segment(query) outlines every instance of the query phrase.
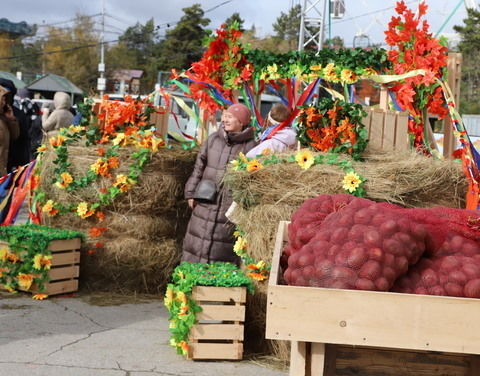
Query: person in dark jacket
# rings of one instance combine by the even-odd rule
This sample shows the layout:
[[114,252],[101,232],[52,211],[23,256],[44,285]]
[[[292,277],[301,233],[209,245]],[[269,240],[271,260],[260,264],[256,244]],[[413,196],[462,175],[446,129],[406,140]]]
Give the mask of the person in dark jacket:
[[13,108],[13,113],[18,122],[20,130],[20,136],[15,140],[11,139],[8,158],[8,171],[10,172],[17,167],[23,165],[28,164],[31,160],[31,142],[29,133],[30,129],[30,123],[25,113],[14,105],[14,97],[17,92],[16,86],[14,84],[11,80],[0,78],[0,85],[6,88],[9,92],[6,96],[7,104]]
[[[182,261],[206,263],[222,261],[227,262],[239,263],[239,259],[233,251],[234,236],[233,238],[234,226],[227,219],[225,214],[232,202],[231,192],[223,186],[222,181],[224,174],[229,162],[238,157],[240,152],[246,153],[256,145],[253,128],[248,125],[251,118],[251,113],[245,105],[235,103],[222,113],[222,125],[219,130],[211,135],[203,145],[197,157],[193,172],[186,184],[185,191],[185,197],[193,210],[184,241],[182,257]],[[217,194],[213,203],[198,202],[194,200],[196,188],[203,179],[213,181],[216,185]]]

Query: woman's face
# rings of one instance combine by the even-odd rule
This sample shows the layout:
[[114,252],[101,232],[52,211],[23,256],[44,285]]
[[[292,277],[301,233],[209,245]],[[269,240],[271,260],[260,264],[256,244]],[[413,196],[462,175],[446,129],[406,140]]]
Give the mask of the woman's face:
[[229,112],[225,111],[222,114],[222,122],[224,126],[225,131],[230,132],[239,132],[242,130],[243,126],[241,122],[233,115]]
[[0,98],[0,111],[3,111],[4,106],[5,108],[6,103],[6,99],[5,95],[1,95]]

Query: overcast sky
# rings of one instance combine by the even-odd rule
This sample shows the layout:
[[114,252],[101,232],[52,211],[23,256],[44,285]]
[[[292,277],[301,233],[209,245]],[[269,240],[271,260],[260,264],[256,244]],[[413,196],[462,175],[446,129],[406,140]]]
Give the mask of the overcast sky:
[[[209,28],[216,28],[232,13],[239,12],[248,29],[253,23],[261,35],[272,34],[272,24],[282,11],[286,13],[292,4],[303,3],[303,0],[191,0],[105,0],[107,15],[106,40],[115,40],[123,30],[137,22],[143,23],[150,18],[154,18],[156,25],[162,25],[161,32],[165,32],[167,23],[173,23],[183,15],[182,9],[199,2],[204,10],[210,10],[205,14],[211,21]],[[20,0],[12,1],[2,0],[0,17],[4,17],[14,22],[25,21],[31,24],[35,23],[39,25],[55,23],[57,27],[69,26],[65,21],[71,20],[77,12],[89,15],[100,14],[102,7],[102,0]],[[373,43],[383,43],[383,31],[394,12],[395,0],[345,0],[346,10],[344,18],[339,20],[332,20],[331,36],[341,36],[347,46],[352,46],[355,35],[360,33],[367,34]],[[459,2],[459,0],[426,0],[430,8],[427,17],[433,33],[437,32]],[[466,17],[466,11],[462,3],[443,31],[452,32],[453,25],[462,23],[462,19]],[[415,6],[419,1],[405,1],[411,6]],[[95,17],[99,22],[101,18]]]

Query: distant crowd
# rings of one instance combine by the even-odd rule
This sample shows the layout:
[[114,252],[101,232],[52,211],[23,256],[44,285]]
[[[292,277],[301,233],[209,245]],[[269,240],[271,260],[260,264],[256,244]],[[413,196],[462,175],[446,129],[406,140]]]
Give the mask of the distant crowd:
[[36,157],[37,149],[42,143],[43,138],[54,133],[59,129],[79,122],[79,115],[71,105],[71,99],[69,95],[63,92],[54,93],[53,103],[45,103],[41,106],[32,100],[32,93],[27,89],[17,89],[11,80],[0,78],[0,177],[15,170],[19,166],[26,165]]

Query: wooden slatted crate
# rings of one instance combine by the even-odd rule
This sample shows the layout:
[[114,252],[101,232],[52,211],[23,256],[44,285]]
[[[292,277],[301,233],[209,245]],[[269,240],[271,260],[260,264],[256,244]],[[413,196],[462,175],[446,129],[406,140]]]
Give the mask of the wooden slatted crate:
[[281,284],[282,274],[279,261],[285,243],[288,239],[287,222],[282,221],[279,225],[276,240],[268,289],[266,337],[270,339],[291,341],[290,376],[332,376],[336,375],[389,376],[476,376],[480,374],[480,299],[461,298],[393,293],[291,286]]
[[[80,258],[81,238],[73,238],[75,239],[54,240],[49,243],[48,250],[52,252],[51,268],[49,271],[49,282],[45,284],[45,291],[40,291],[35,282],[28,291],[35,294],[40,293],[44,293],[48,295],[55,295],[76,292],[78,289],[78,279],[80,271]],[[8,243],[0,242],[0,247],[8,247]]]
[[363,121],[364,124],[368,132],[369,143],[368,148],[375,150],[381,150],[390,151],[392,150],[405,151],[410,149],[408,129],[408,114],[403,112],[373,108],[366,108],[367,116]]
[[246,287],[226,287],[194,286],[192,293],[192,297],[203,310],[197,314],[198,323],[191,328],[189,342],[190,347],[189,358],[195,360],[205,360],[209,359],[222,360],[241,360],[243,356],[244,323],[245,317]]

